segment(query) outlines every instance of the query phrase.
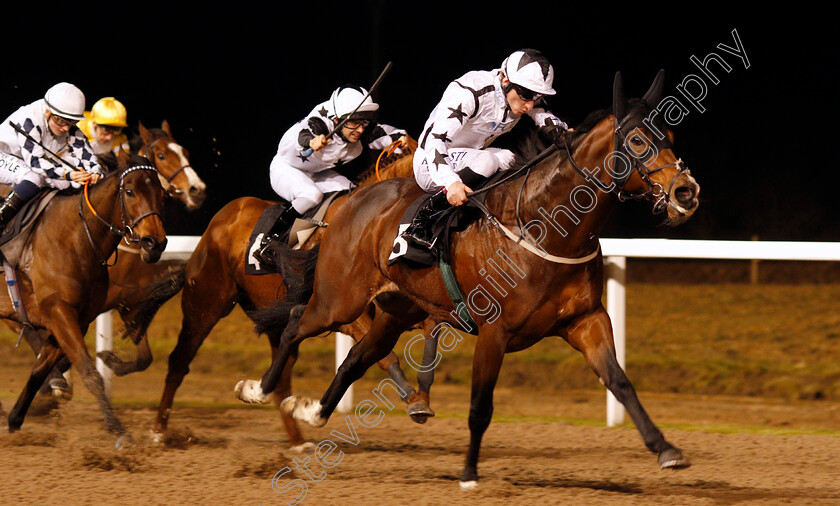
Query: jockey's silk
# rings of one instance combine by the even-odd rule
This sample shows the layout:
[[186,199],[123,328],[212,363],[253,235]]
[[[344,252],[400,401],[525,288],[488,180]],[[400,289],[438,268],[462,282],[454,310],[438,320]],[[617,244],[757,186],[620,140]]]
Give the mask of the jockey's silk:
[[[440,102],[431,113],[418,140],[419,146],[414,158],[415,174],[419,170],[428,171],[428,177],[439,187],[446,187],[460,180],[449,158],[449,150],[455,148],[485,149],[499,136],[511,130],[522,117],[512,117],[500,81],[500,70],[469,72],[449,84]],[[539,127],[551,123],[569,127],[553,114],[542,108],[536,107],[527,113]]]

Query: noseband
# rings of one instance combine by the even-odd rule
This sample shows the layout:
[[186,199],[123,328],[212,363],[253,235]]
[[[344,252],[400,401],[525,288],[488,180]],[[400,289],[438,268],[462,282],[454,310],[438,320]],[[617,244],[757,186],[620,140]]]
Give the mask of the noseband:
[[[670,194],[676,181],[687,169],[683,161],[679,158],[674,162],[662,165],[651,170],[639,162],[639,158],[629,154],[627,143],[628,136],[624,133],[625,128],[630,116],[626,116],[620,124],[616,121],[614,132],[615,137],[614,142],[615,152],[630,160],[631,170],[621,177],[612,176],[612,180],[609,184],[605,183],[580,167],[574,159],[572,150],[568,142],[567,136],[563,136],[564,147],[568,154],[571,166],[588,181],[594,184],[605,193],[615,194],[620,201],[633,200],[648,200],[652,202],[652,213],[657,214],[664,212],[670,204]],[[662,170],[674,166],[679,168],[671,181],[666,191],[662,185],[651,180],[652,175]],[[647,185],[647,190],[640,193],[630,193],[623,188],[634,172],[638,173],[643,182]],[[670,143],[665,149],[671,149]]]
[[107,266],[107,258],[103,260],[100,256],[87,221],[84,217],[83,210],[85,201],[92,213],[97,219],[107,227],[110,232],[124,239],[127,244],[137,243],[141,240],[134,231],[138,223],[145,218],[155,215],[162,219],[160,213],[156,211],[150,211],[143,214],[134,219],[130,215],[126,206],[125,199],[125,194],[124,179],[128,174],[140,170],[150,171],[159,174],[156,168],[146,165],[139,165],[127,169],[120,174],[118,197],[120,202],[121,220],[121,228],[116,227],[111,223],[100,216],[93,207],[88,197],[88,185],[86,184],[80,200],[79,209],[79,215],[82,219],[82,223],[87,236],[100,264]]

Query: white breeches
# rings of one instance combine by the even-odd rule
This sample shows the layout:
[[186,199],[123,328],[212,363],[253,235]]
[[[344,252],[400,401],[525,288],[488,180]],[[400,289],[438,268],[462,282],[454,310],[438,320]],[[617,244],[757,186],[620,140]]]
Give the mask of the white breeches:
[[[510,150],[489,147],[484,149],[466,148],[453,148],[448,151],[448,163],[456,173],[466,168],[470,168],[475,173],[489,178],[500,170],[507,170],[513,165],[514,155]],[[427,192],[434,192],[440,189],[432,180],[425,154],[422,149],[418,148],[414,156],[414,175],[419,186]]]
[[348,179],[337,172],[329,169],[314,173],[309,173],[293,167],[275,157],[270,166],[270,181],[272,189],[282,198],[290,202],[295,209],[302,214],[320,203],[325,193],[350,189],[352,184]]

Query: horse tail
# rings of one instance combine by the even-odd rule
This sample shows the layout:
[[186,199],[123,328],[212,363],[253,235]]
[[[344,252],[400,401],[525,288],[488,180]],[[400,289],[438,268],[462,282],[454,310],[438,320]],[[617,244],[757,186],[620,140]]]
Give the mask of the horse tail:
[[288,324],[292,308],[301,304],[306,305],[312,295],[314,287],[314,276],[320,245],[319,244],[309,250],[293,250],[286,248],[281,249],[279,264],[287,292],[285,297],[276,304],[265,307],[247,311],[247,315],[255,322],[255,333],[261,334],[284,329]]
[[147,296],[138,304],[130,306],[121,304],[118,309],[119,313],[125,324],[123,338],[130,338],[136,345],[147,330],[152,320],[162,305],[176,295],[184,287],[186,261],[171,261],[168,270],[168,275],[160,280],[147,286]]

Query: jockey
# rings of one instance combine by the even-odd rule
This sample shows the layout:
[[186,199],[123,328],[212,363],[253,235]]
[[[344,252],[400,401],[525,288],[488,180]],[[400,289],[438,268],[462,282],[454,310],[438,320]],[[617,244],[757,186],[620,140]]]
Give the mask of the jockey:
[[96,155],[111,153],[117,154],[120,150],[129,151],[128,137],[122,131],[127,125],[127,114],[125,106],[113,97],[105,97],[96,102],[90,110],[84,113],[85,119],[79,121],[78,126],[88,139],[93,150]]
[[569,128],[566,124],[541,106],[543,96],[557,93],[552,87],[554,71],[547,59],[537,50],[523,49],[514,52],[506,58],[499,69],[469,72],[449,84],[440,102],[432,112],[423,129],[413,161],[415,178],[419,186],[427,192],[435,194],[417,212],[412,222],[402,235],[405,239],[425,248],[431,248],[434,242],[428,227],[433,216],[451,206],[460,206],[467,201],[466,195],[498,171],[510,169],[514,159],[513,152],[504,149],[488,147],[498,136],[511,130],[525,113],[529,115],[548,137],[553,139]]
[[[270,183],[273,190],[291,205],[282,212],[269,233],[264,234],[259,250],[254,253],[255,258],[264,263],[265,253],[270,247],[270,243],[278,240],[297,218],[320,203],[325,193],[351,189],[353,183],[333,169],[359,157],[365,147],[381,150],[398,140],[405,142],[406,131],[391,126],[377,123],[375,119],[379,105],[370,98],[367,91],[360,87],[347,85],[336,89],[328,100],[315,107],[306,118],[296,123],[284,134],[279,143],[278,150],[270,165]],[[328,133],[352,113],[341,128],[328,138]]]
[[[95,184],[103,174],[85,135],[76,127],[76,123],[84,118],[85,96],[75,85],[63,82],[50,88],[43,98],[20,108],[0,124],[0,150],[8,160],[10,156],[19,161],[17,165],[5,164],[0,170],[0,183],[14,185],[11,192],[0,206],[0,230],[7,224],[25,202],[33,198],[44,185],[62,190],[72,186],[77,188],[87,182]],[[61,158],[67,165],[55,158]]]

